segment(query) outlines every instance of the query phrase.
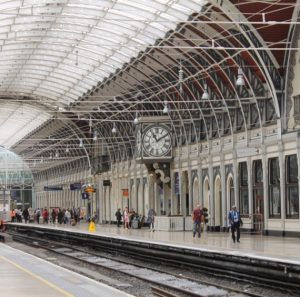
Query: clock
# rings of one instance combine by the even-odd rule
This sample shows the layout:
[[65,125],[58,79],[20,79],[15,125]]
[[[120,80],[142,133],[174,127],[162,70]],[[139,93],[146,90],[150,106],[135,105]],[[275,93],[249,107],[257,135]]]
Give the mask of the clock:
[[142,142],[143,144],[143,156],[147,155],[149,157],[153,157],[155,158],[167,156],[169,152],[170,154],[172,143],[172,139],[170,130],[168,126],[160,124],[154,124],[147,126],[143,132]]

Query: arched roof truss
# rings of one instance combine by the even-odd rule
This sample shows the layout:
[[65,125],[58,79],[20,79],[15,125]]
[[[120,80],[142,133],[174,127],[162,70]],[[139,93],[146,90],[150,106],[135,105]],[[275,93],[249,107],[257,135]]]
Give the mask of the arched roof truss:
[[[15,145],[15,150],[32,158],[54,156],[58,150],[58,155],[63,156],[67,146],[76,146],[71,158],[61,162],[65,164],[81,158],[88,164],[95,155],[108,156],[112,161],[125,160],[133,157],[135,139],[133,121],[135,117],[162,115],[162,110],[167,103],[176,144],[181,145],[216,139],[225,136],[233,137],[236,132],[258,129],[263,142],[263,128],[270,124],[277,124],[279,128],[283,119],[279,120],[283,113],[283,85],[286,53],[289,49],[289,33],[298,19],[293,19],[298,9],[295,1],[264,1],[230,0],[216,1],[176,0],[172,1],[156,0],[151,1],[119,0],[95,1],[65,0],[55,4],[47,1],[33,4],[28,1],[16,8],[10,1],[3,1],[3,8],[7,13],[0,17],[0,32],[8,36],[1,45],[0,66],[0,90],[3,96],[23,95],[32,98],[43,98],[41,106],[49,106],[47,124],[32,128],[33,132]],[[239,68],[243,71],[244,85],[236,86]],[[33,149],[29,141],[38,135],[35,145],[40,146],[39,153]],[[84,148],[77,149],[80,138],[84,143]],[[205,100],[201,97],[206,90],[209,95]],[[53,163],[47,167],[42,166],[43,170],[60,163]],[[114,126],[118,133],[111,133]],[[93,140],[96,132],[97,140]]]

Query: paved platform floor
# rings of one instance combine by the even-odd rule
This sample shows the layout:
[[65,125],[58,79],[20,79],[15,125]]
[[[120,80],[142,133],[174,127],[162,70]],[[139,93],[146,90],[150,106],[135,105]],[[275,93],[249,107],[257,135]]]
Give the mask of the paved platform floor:
[[132,295],[126,294],[118,290],[80,275],[23,252],[0,243],[0,296],[3,297],[87,297],[133,297]]
[[187,231],[183,232],[170,232],[160,231],[150,232],[149,228],[135,229],[126,229],[112,225],[96,225],[96,232],[89,232],[89,224],[81,223],[74,226],[69,225],[37,224],[29,224],[43,228],[51,228],[62,229],[75,232],[91,233],[96,236],[101,234],[103,236],[123,238],[138,241],[149,241],[162,244],[189,247],[195,249],[207,250],[243,256],[263,258],[285,262],[291,262],[300,266],[300,238],[266,236],[260,235],[253,235],[242,232],[240,243],[233,243],[231,239],[231,232],[203,232],[200,238],[192,238],[192,232]]

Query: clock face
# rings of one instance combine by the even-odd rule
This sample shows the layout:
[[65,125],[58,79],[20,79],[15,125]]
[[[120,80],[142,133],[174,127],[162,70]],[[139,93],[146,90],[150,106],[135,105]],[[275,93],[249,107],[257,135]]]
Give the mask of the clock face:
[[160,157],[165,155],[170,151],[171,147],[171,134],[168,128],[161,125],[152,125],[148,127],[147,127],[143,135],[143,146],[144,152],[150,156],[156,157]]

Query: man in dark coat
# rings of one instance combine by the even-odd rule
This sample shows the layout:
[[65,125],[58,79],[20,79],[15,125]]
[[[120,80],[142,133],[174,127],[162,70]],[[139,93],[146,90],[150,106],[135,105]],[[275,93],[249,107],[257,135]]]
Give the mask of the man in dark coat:
[[22,214],[24,218],[26,224],[29,220],[29,213],[28,208],[25,208]]
[[121,223],[122,216],[121,211],[121,210],[119,207],[115,214],[117,222],[117,227],[120,227]]
[[[232,237],[233,242],[235,243],[236,239],[239,244],[240,240],[240,226],[242,223],[241,217],[239,211],[238,213],[237,209],[235,205],[233,205],[231,210],[228,215],[229,223],[231,227]],[[235,237],[235,233],[236,231],[236,235]]]

